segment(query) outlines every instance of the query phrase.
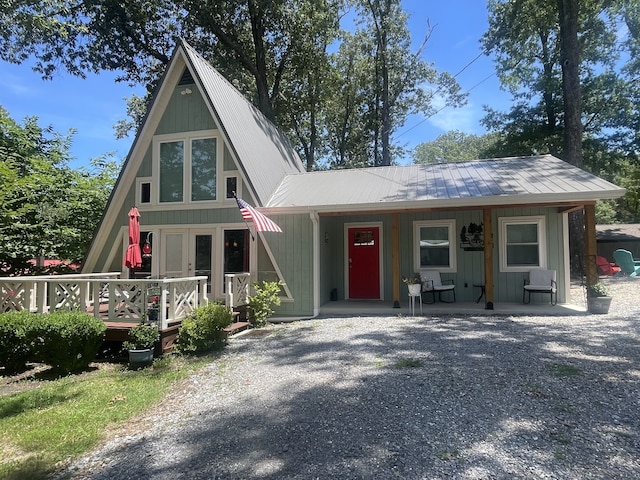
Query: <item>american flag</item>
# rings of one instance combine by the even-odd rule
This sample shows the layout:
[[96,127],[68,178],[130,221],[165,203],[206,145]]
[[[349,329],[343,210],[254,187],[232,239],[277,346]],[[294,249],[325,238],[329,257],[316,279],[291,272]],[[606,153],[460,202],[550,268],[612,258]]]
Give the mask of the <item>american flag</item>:
[[245,221],[251,221],[255,224],[256,231],[265,231],[278,232],[283,233],[280,227],[270,219],[256,210],[243,200],[239,198],[235,198],[240,209],[242,216]]

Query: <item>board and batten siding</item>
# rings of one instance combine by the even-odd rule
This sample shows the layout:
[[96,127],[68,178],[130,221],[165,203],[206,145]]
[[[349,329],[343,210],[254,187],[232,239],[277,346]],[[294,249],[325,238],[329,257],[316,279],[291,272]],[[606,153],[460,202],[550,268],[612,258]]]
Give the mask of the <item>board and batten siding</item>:
[[[209,111],[205,102],[195,85],[187,85],[176,87],[156,129],[155,135],[195,131],[199,131],[217,129],[217,126]],[[188,90],[192,92],[189,94],[182,94]]]
[[[456,252],[456,272],[440,274],[443,280],[452,280],[456,286],[456,299],[460,302],[475,302],[482,290],[472,285],[484,283],[484,255],[482,251],[465,251],[460,245],[460,232],[463,226],[468,227],[470,223],[480,224],[483,220],[482,210],[450,211],[422,212],[398,214],[400,276],[404,277],[414,273],[414,221],[455,220],[454,245]],[[345,290],[344,279],[345,258],[344,243],[344,224],[382,222],[383,248],[383,299],[388,302],[393,300],[392,229],[392,215],[353,215],[320,217],[320,256],[320,303],[330,302],[330,290],[337,288],[339,299],[344,299]],[[555,208],[515,208],[511,209],[493,209],[492,215],[494,246],[494,262],[495,302],[521,303],[524,279],[529,277],[526,272],[500,272],[499,263],[500,236],[498,218],[503,217],[544,216],[547,248],[547,268],[556,270],[558,285],[562,288],[564,266],[563,221]],[[401,303],[406,301],[406,287],[401,283],[400,298]],[[557,301],[565,301],[561,290]]]
[[312,315],[314,307],[313,294],[313,284],[314,280],[313,269],[313,225],[309,214],[283,215],[267,214],[282,229],[283,233],[265,232],[263,235],[269,247],[286,283],[293,297],[293,301],[283,301],[281,305],[275,309],[274,316]]
[[[566,302],[566,292],[563,291],[565,267],[563,229],[563,215],[557,213],[557,208],[511,208],[493,210],[494,236],[496,249],[494,256],[495,293],[496,301],[522,303],[522,294],[524,282],[529,277],[527,272],[499,272],[499,228],[498,219],[502,217],[545,216],[545,222],[547,261],[547,269],[556,270],[558,289],[558,303]],[[532,302],[545,302],[549,299],[541,295],[533,295]]]

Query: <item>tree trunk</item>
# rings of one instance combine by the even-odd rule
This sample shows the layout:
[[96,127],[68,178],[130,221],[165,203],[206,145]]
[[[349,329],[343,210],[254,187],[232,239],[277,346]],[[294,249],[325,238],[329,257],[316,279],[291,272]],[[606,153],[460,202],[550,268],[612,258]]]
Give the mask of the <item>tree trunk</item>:
[[[578,0],[557,0],[560,26],[560,38],[564,116],[563,159],[569,163],[581,168],[583,164],[582,147],[583,128],[581,119],[582,101],[579,72],[580,60],[580,46],[578,38]],[[570,213],[569,222],[571,272],[573,276],[582,275],[584,271],[584,253],[585,249],[584,230],[584,216],[583,211]]]

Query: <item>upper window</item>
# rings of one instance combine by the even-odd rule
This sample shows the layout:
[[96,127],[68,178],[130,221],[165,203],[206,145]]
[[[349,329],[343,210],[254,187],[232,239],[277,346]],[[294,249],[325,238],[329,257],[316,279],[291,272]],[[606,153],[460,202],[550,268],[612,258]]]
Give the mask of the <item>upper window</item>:
[[546,268],[546,262],[545,225],[543,216],[532,216],[528,217],[504,217],[499,219],[500,231],[500,271],[528,271],[534,268]]
[[163,203],[175,203],[213,201],[217,199],[217,167],[219,142],[216,137],[200,135],[184,136],[169,135],[156,137],[154,144],[157,162],[158,182],[158,202]]
[[441,272],[456,272],[455,227],[455,220],[450,220],[424,221],[414,222],[414,266],[416,271],[423,269],[430,269],[437,270]]

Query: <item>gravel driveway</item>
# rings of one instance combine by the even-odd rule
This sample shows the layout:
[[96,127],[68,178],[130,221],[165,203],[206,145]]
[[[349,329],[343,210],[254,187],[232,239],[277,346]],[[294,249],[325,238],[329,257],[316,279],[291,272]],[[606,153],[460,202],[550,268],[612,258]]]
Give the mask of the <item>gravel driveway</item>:
[[113,439],[70,467],[70,477],[93,479],[250,479],[263,478],[286,479],[450,479],[640,479],[640,339],[638,326],[640,279],[610,280],[615,297],[610,314],[563,317],[359,317],[322,319],[275,325],[232,340],[222,357],[182,383],[161,406],[137,422],[143,433],[115,432]]

